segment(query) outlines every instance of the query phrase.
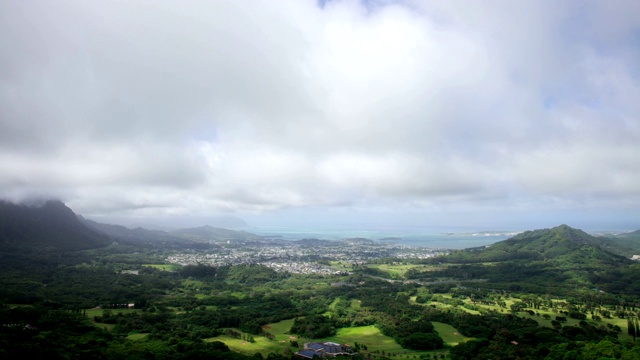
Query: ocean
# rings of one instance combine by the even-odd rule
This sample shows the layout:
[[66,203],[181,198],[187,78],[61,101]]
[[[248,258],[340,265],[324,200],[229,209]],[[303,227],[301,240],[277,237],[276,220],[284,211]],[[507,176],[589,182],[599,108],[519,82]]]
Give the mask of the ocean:
[[272,237],[292,241],[312,238],[326,240],[339,240],[351,238],[364,238],[385,243],[394,243],[408,246],[447,249],[459,249],[483,246],[507,239],[519,233],[519,231],[470,231],[466,230],[454,231],[441,231],[434,228],[387,228],[378,230],[344,229],[316,229],[308,228],[302,229],[280,228],[251,228],[246,230],[255,234],[267,237]]

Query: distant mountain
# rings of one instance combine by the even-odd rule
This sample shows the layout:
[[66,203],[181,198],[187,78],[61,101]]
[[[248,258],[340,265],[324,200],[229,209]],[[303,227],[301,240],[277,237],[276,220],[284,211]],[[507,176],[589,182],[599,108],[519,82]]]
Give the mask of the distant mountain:
[[232,229],[247,228],[248,224],[242,219],[237,217],[231,216],[216,216],[207,220],[206,223],[211,226],[217,228]]
[[169,233],[175,236],[180,236],[180,237],[210,241],[253,241],[262,240],[262,237],[245,231],[241,231],[218,228],[207,225],[202,227],[179,229],[170,231]]
[[239,231],[207,226],[174,230],[168,232],[160,230],[150,230],[139,227],[132,229],[119,225],[104,224],[100,223],[80,217],[83,222],[88,226],[96,230],[104,233],[110,236],[113,240],[134,245],[149,247],[192,248],[204,249],[219,246],[210,242],[244,242],[262,240],[263,238],[257,235],[244,231]]
[[640,254],[640,230],[630,232],[622,233],[614,236],[610,236],[609,239],[620,246],[632,249],[633,254]]
[[488,246],[464,250],[452,253],[450,260],[469,263],[509,261],[518,260],[549,262],[561,267],[587,267],[592,268],[596,267],[626,264],[632,262],[626,257],[616,254],[620,249],[611,239],[594,237],[581,230],[572,228],[566,225],[562,225],[549,229],[544,229],[524,232],[506,240]]
[[75,213],[60,201],[49,201],[36,205],[20,205],[5,201],[0,201],[0,247],[9,248],[28,248],[70,250],[80,250],[109,246],[112,242],[106,235],[84,225],[77,217]]
[[79,216],[79,218],[84,224],[93,229],[107,235],[113,240],[118,242],[127,244],[147,247],[192,248],[202,248],[202,242],[195,242],[191,240],[186,240],[179,236],[174,236],[164,231],[158,230],[150,230],[139,227],[132,229],[119,225],[105,224],[93,221]]
[[618,237],[631,238],[629,237],[640,238],[640,230],[636,230],[631,232],[619,234]]

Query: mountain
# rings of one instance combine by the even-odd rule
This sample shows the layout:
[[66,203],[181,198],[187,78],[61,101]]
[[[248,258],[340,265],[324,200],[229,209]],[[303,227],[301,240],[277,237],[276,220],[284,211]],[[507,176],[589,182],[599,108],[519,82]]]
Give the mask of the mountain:
[[634,255],[640,253],[640,230],[630,232],[622,233],[614,236],[610,236],[609,239],[620,246],[630,248]]
[[640,286],[635,280],[640,274],[640,267],[633,261],[627,257],[616,254],[609,250],[619,251],[619,247],[609,239],[596,237],[566,225],[561,225],[553,228],[528,231],[488,246],[455,251],[447,255],[425,260],[434,264],[448,264],[435,270],[423,271],[415,271],[404,276],[425,281],[473,281],[475,286],[481,286],[474,282],[481,282],[485,288],[515,291],[536,292],[540,293],[551,291],[559,294],[569,289],[597,290],[614,293],[640,294]]
[[215,244],[211,244],[212,241],[228,241],[239,242],[262,240],[262,237],[245,231],[232,230],[207,226],[174,230],[170,231],[156,230],[149,230],[144,228],[138,227],[132,229],[119,225],[106,224],[87,219],[79,216],[80,221],[89,227],[102,233],[106,234],[114,240],[120,242],[138,246],[151,247],[182,248],[191,248],[206,249],[219,246]]
[[70,250],[81,250],[109,246],[112,242],[108,236],[88,227],[81,222],[73,211],[60,201],[47,201],[41,204],[35,205],[16,204],[5,201],[0,201],[0,247],[9,248],[28,248]]
[[157,247],[180,248],[187,247],[192,248],[194,247],[201,248],[201,241],[199,245],[193,241],[187,241],[183,238],[178,236],[174,236],[164,231],[158,230],[150,230],[139,227],[132,229],[119,225],[105,224],[84,218],[79,216],[80,221],[89,227],[97,231],[105,234],[115,241],[122,243],[147,247]]
[[231,216],[216,216],[207,220],[207,222],[210,226],[218,228],[232,229],[247,228],[248,224],[242,219],[237,217]]
[[631,238],[640,238],[640,230],[636,230],[631,232],[619,234],[618,237]]
[[254,241],[263,239],[262,237],[245,231],[232,230],[214,227],[207,225],[202,227],[179,229],[168,232],[173,235],[187,238],[211,241]]
[[549,262],[561,267],[586,267],[590,268],[626,264],[632,262],[627,258],[615,253],[621,251],[616,243],[606,238],[601,238],[590,235],[581,230],[561,225],[550,229],[543,229],[524,232],[506,240],[485,247],[475,248],[455,252],[450,255],[451,260],[468,263],[495,262],[519,260]]

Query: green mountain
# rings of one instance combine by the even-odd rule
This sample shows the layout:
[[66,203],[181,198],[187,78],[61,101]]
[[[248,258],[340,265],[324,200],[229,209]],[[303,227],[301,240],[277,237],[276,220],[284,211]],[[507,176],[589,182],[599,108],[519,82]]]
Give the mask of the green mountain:
[[77,218],[76,214],[63,203],[59,201],[47,201],[41,204],[33,205],[20,205],[5,201],[0,201],[0,248],[14,248],[52,249],[63,250],[80,250],[96,248],[107,246],[112,243],[108,236],[86,226]]
[[511,261],[521,261],[551,263],[560,268],[598,268],[628,264],[632,261],[619,254],[621,249],[617,244],[609,239],[596,237],[588,234],[581,230],[561,225],[550,229],[543,229],[524,232],[506,240],[488,246],[464,250],[452,253],[448,258],[454,262],[473,263]]
[[153,248],[172,248],[209,249],[219,247],[215,242],[223,242],[242,243],[263,240],[263,237],[244,231],[232,230],[208,226],[181,229],[170,231],[154,230],[150,230],[139,227],[131,229],[124,226],[101,223],[78,216],[80,220],[89,227],[97,231],[105,234],[115,241],[120,243]]
[[640,284],[636,287],[635,280],[640,274],[638,264],[626,257],[613,252],[621,249],[614,242],[606,238],[594,237],[581,230],[562,225],[549,229],[544,229],[524,232],[506,240],[487,246],[456,251],[445,256],[429,259],[432,264],[448,264],[433,271],[417,271],[406,276],[412,279],[419,279],[423,281],[474,282],[474,286],[482,286],[492,289],[512,290],[534,292],[552,291],[559,294],[568,289],[582,289],[588,291],[598,289],[613,293],[640,293]]
[[80,221],[89,227],[97,231],[108,235],[112,240],[122,244],[126,244],[136,246],[140,246],[148,248],[165,248],[180,249],[184,248],[203,249],[208,249],[212,246],[202,241],[195,241],[172,235],[164,231],[156,230],[150,230],[138,227],[138,228],[131,229],[124,226],[100,223],[79,216]]
[[617,244],[622,247],[630,249],[635,254],[640,254],[640,230],[636,230],[636,231],[624,233],[609,237],[612,242]]

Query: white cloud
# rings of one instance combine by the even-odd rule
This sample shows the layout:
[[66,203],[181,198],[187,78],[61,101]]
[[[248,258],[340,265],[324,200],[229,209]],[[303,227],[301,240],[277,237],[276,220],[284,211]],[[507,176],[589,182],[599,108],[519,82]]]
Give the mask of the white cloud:
[[353,1],[330,1],[320,8],[315,1],[283,2],[107,2],[72,2],[6,3],[0,4],[0,90],[0,195],[13,198],[40,194],[59,196],[84,213],[142,216],[228,212],[261,212],[295,208],[375,209],[423,211],[480,211],[497,208],[538,211],[556,206],[581,208],[623,205],[627,211],[640,211],[631,199],[638,199],[640,139],[637,29],[640,9],[633,2],[581,3],[491,1],[480,4],[453,1],[444,3],[404,2],[374,5]]

